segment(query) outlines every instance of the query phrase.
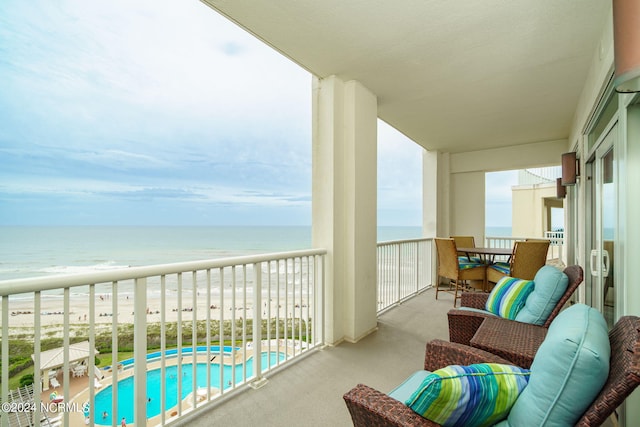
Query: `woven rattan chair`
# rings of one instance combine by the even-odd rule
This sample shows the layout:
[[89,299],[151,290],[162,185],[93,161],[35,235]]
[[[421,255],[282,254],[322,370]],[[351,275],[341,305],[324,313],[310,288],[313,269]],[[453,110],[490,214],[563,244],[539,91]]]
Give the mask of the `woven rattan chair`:
[[[486,265],[479,263],[472,262],[460,263],[457,253],[455,241],[451,239],[436,238],[435,240],[438,258],[438,282],[436,285],[436,300],[440,291],[454,294],[454,307],[456,307],[459,298],[466,281],[476,280],[482,282],[482,287],[484,290]],[[448,279],[447,287],[443,289],[439,282],[440,278]]]
[[[450,236],[454,241],[457,248],[476,248],[474,236]],[[483,263],[479,256],[472,256],[468,253],[458,251],[457,253],[460,261],[460,257],[464,257],[468,261],[479,263]],[[465,261],[464,259],[461,261]]]
[[528,280],[532,280],[539,269],[546,263],[548,250],[550,244],[550,240],[528,240],[526,241],[516,241],[512,253],[509,263],[497,263],[487,268],[487,282],[497,283],[503,276],[509,276]]
[[[611,348],[610,369],[608,379],[599,394],[583,414],[576,425],[582,427],[601,426],[613,412],[640,383],[640,318],[633,316],[626,316],[619,320],[609,334]],[[362,384],[357,385],[343,396],[355,427],[389,426],[435,426],[439,425],[420,416],[403,403],[388,396],[388,395]],[[435,340],[427,343],[424,365],[424,370],[433,371],[452,364],[468,365],[475,363],[510,363],[496,355],[456,343]]]
[[[450,341],[462,344],[468,345],[485,318],[493,316],[487,312],[453,309],[448,312],[449,331]],[[566,290],[542,326],[548,328],[552,321],[557,316],[583,280],[583,269],[578,265],[567,266],[564,272],[568,277],[568,284]],[[484,310],[489,294],[485,293],[467,292],[463,292],[461,296],[461,306],[482,310]],[[502,319],[506,322],[512,322],[512,320]]]

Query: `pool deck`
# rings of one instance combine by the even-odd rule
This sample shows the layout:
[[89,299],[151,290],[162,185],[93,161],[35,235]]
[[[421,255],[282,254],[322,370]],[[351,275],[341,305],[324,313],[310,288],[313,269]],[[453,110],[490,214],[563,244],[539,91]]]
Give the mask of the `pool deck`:
[[[212,386],[208,394],[206,389],[198,388],[195,397],[191,391],[182,402],[179,409],[177,405],[171,408],[166,408],[164,416],[166,422],[171,418],[189,411],[206,403],[216,397],[221,392]],[[90,387],[94,376],[73,377],[70,373],[69,378],[69,402],[76,403],[79,409],[84,402],[89,401]],[[228,355],[223,356],[223,365],[237,365],[243,362],[245,357],[248,359],[253,356],[253,349],[248,346],[243,354],[242,348],[236,352],[235,357]],[[83,413],[79,411],[68,412],[70,426],[75,426],[85,425],[85,418]],[[104,376],[99,382],[101,386],[94,389],[96,394],[101,390],[112,384],[113,378],[111,369],[103,370]],[[212,351],[209,358],[205,355],[196,355],[195,363],[219,363],[220,357],[219,353]],[[133,365],[116,371],[116,382],[133,376],[134,372]],[[267,347],[263,347],[261,351],[276,351],[292,353],[293,346],[274,345]],[[154,359],[147,364],[147,371],[161,368],[161,359]],[[179,359],[173,354],[165,359],[165,367],[176,366]],[[155,426],[161,424],[161,415],[148,419],[147,426]],[[181,357],[181,364],[192,364],[195,360],[190,353]],[[41,398],[42,402],[49,402],[49,398],[54,389],[52,388],[42,393]],[[61,384],[60,388],[54,390],[61,396],[64,388],[62,373],[57,378]],[[135,423],[128,423],[127,427],[135,427]],[[233,384],[229,391],[237,387]],[[50,416],[55,416],[55,413],[50,413]],[[102,425],[96,423],[96,427]]]

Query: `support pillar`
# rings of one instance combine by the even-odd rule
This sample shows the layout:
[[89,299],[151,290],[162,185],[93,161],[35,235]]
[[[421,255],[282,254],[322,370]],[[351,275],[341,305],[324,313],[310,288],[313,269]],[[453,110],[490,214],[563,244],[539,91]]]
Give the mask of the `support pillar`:
[[327,248],[325,291],[325,335],[328,344],[336,344],[344,340],[355,342],[376,329],[377,321],[376,291],[377,281],[377,98],[357,81],[345,82],[334,76],[323,79],[314,79],[313,96],[313,109],[312,234],[313,246]]

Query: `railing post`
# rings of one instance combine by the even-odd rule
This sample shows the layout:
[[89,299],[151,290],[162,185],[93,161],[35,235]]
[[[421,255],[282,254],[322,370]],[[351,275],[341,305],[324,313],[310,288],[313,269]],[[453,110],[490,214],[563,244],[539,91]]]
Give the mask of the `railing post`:
[[396,305],[401,299],[401,291],[400,287],[401,273],[401,258],[402,248],[401,244],[397,244],[397,260],[396,269],[397,267],[396,284],[397,293],[396,300]]
[[[254,263],[253,266],[254,273],[253,300],[253,357],[254,379],[251,383],[251,387],[255,389],[259,388],[266,384],[267,380],[262,377],[261,355],[262,351],[261,350],[262,336],[261,332],[262,328],[262,312],[261,307],[262,303],[261,299],[262,287],[262,263]],[[268,365],[270,355],[267,355]]]
[[146,288],[147,282],[146,278],[135,279],[134,298],[135,303],[134,308],[134,422],[135,426],[144,426],[147,422],[146,407],[147,409],[147,392],[146,387],[147,375],[147,316],[146,312],[147,302]]
[[[2,339],[1,343],[2,353],[1,357],[2,361],[1,388],[2,388],[1,395],[2,402],[8,402],[9,368],[9,339],[4,338],[9,336],[9,296],[2,296]],[[9,427],[9,413],[3,410],[0,414],[1,423],[3,427]]]
[[415,286],[415,291],[417,294],[420,288],[419,277],[419,271],[420,249],[420,242],[415,242],[416,248],[416,254],[414,263],[415,273],[415,281],[416,287]]

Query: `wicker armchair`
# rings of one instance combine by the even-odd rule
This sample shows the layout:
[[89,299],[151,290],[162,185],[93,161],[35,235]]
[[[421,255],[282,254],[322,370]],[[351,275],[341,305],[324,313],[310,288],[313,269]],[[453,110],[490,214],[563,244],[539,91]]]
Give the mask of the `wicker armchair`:
[[[485,318],[494,316],[492,314],[475,311],[453,309],[448,312],[449,331],[450,341],[462,344],[468,345]],[[548,328],[552,321],[559,313],[583,280],[583,269],[578,265],[573,265],[567,267],[563,272],[568,276],[569,282],[566,290],[545,322],[542,326]],[[465,292],[461,294],[461,306],[484,310],[489,294],[485,293]],[[512,320],[502,319],[506,322],[511,322]]]
[[[609,334],[611,349],[610,369],[608,379],[599,394],[583,414],[576,425],[581,427],[598,426],[605,422],[613,412],[640,383],[640,318],[633,316],[626,316],[619,320]],[[343,396],[353,421],[355,427],[409,426],[434,426],[438,425],[420,416],[403,403],[394,399],[383,393],[365,385],[359,384]],[[424,369],[431,371],[453,364],[492,363],[509,363],[499,357],[481,350],[454,343],[435,340],[427,344]]]
[[[394,399],[383,393],[363,384],[359,384],[343,396],[355,427],[410,426],[437,426],[439,425],[417,414],[402,402]],[[424,370],[433,371],[452,364],[462,364],[467,365],[475,363],[511,363],[491,353],[470,347],[440,340],[434,340],[426,344]]]
[[486,274],[486,265],[472,261],[468,261],[462,266],[458,258],[456,246],[454,239],[450,239],[436,238],[435,241],[438,258],[438,278],[445,278],[449,280],[447,287],[443,289],[438,282],[436,286],[436,300],[438,297],[439,292],[448,292],[454,294],[454,306],[455,308],[465,281],[472,280],[481,281],[483,290],[484,289]]
[[497,263],[488,267],[486,275],[487,277],[487,282],[497,283],[504,276],[509,276],[527,280],[533,279],[537,271],[546,264],[548,249],[550,244],[550,240],[529,240],[525,241],[516,241],[513,249],[511,258],[509,263]]

